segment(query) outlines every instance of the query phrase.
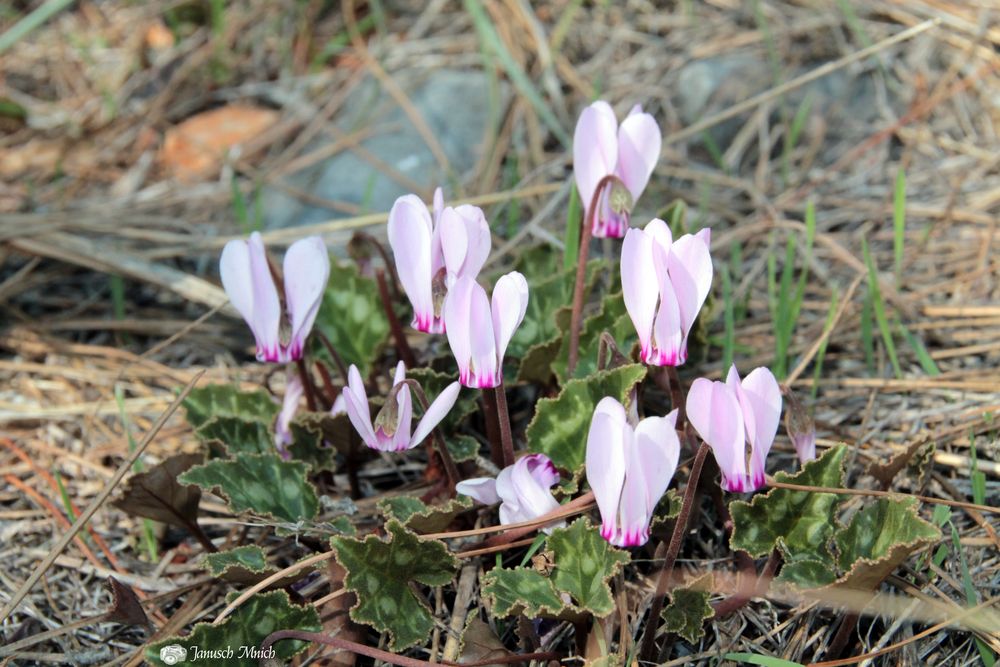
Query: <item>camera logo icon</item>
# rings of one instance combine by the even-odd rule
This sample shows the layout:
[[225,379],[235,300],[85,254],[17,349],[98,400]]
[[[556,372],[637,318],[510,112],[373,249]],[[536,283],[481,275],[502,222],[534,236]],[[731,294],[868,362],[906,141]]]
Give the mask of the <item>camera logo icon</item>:
[[187,649],[182,646],[177,644],[173,644],[164,647],[160,649],[159,656],[162,662],[168,665],[174,665],[187,660]]

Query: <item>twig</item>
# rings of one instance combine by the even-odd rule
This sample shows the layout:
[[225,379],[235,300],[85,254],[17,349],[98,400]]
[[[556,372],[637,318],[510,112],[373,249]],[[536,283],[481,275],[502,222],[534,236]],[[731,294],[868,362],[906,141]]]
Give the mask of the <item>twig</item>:
[[688,522],[696,496],[703,465],[709,450],[708,444],[702,443],[697,450],[686,487],[682,506],[674,527],[664,562],[659,573],[645,632],[641,646],[640,661],[654,661],[655,641],[659,618],[676,559],[687,531]]
[[346,384],[348,377],[348,369],[342,358],[336,350],[329,338],[321,331],[314,329],[313,334],[317,336],[321,343],[330,355],[338,370],[342,379]]
[[892,498],[907,497],[914,498],[922,502],[933,504],[937,504],[989,513],[1000,513],[1000,507],[994,507],[959,501],[955,501],[913,494],[873,490],[853,489],[834,487],[823,487],[802,485],[780,482],[768,477],[767,482],[768,487],[808,492]]
[[159,417],[129,457],[119,467],[115,474],[85,510],[78,517],[69,530],[58,540],[49,553],[38,565],[21,587],[12,595],[10,600],[0,613],[0,621],[7,619],[20,603],[30,590],[51,566],[73,538],[93,516],[137,461],[151,441],[184,400],[206,371],[202,370],[193,377],[165,411]]
[[295,362],[304,390],[307,402],[308,409],[312,412],[318,411],[317,405],[315,391],[310,375],[303,359],[299,358]]

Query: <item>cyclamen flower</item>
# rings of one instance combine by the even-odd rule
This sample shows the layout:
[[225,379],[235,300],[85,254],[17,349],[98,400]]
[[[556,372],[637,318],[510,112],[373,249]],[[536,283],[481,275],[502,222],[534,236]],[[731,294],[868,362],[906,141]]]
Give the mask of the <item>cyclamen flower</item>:
[[413,328],[430,333],[444,333],[445,325],[441,314],[444,296],[460,276],[476,277],[488,257],[491,247],[490,231],[482,210],[473,206],[444,207],[441,189],[435,190],[433,221],[425,204],[415,195],[406,195],[397,199],[388,216],[388,239],[392,248],[400,281],[414,309]]
[[597,404],[589,430],[586,454],[586,474],[602,517],[601,535],[611,544],[622,547],[640,546],[648,540],[650,524],[655,506],[667,488],[678,465],[680,445],[675,429],[677,416],[676,409],[664,417],[647,417],[634,426],[630,424],[623,405],[612,397],[605,397]]
[[[658,125],[651,115],[643,112],[640,105],[635,106],[620,126],[610,105],[602,100],[589,105],[581,114],[575,129],[573,143],[574,172],[578,191],[584,206],[589,208],[598,184],[607,176],[615,177],[603,185],[597,200],[597,212],[593,219],[592,233],[594,237],[623,237],[628,228],[631,209],[645,188],[659,157],[662,139]],[[584,215],[591,216],[589,209]]]
[[[460,482],[455,486],[458,493],[469,496],[484,504],[500,503],[499,516],[501,524],[517,523],[534,519],[558,508],[559,504],[549,489],[560,480],[560,476],[551,461],[544,454],[531,454],[521,458],[513,464],[503,469],[496,478],[475,478]],[[565,521],[560,521],[542,529],[545,533],[551,533],[552,529],[565,526]]]
[[[731,366],[725,383],[701,378],[695,380],[690,389],[686,403],[688,419],[703,440],[711,447],[722,474],[722,485],[726,490],[736,492],[754,491],[765,485],[765,461],[776,434],[782,405],[782,396],[777,382],[768,368],[760,367],[754,370],[741,381],[735,366]],[[749,463],[747,453],[747,442],[750,446]]]
[[387,398],[386,403],[372,423],[367,395],[362,378],[356,366],[352,364],[349,369],[347,386],[342,393],[345,398],[346,411],[351,422],[367,446],[382,451],[401,451],[415,447],[423,441],[452,408],[457,399],[461,387],[458,382],[453,382],[440,393],[430,405],[411,434],[412,414],[412,400],[409,385],[401,384],[405,378],[405,365],[399,361],[394,376],[393,385],[394,389]]
[[258,361],[285,362],[301,359],[306,341],[319,309],[330,271],[328,252],[319,236],[313,236],[297,241],[288,248],[283,262],[285,302],[287,323],[283,323],[281,305],[276,285],[270,271],[263,242],[259,233],[253,232],[248,241],[236,240],[228,242],[223,250],[220,261],[220,272],[223,286],[232,303],[249,325],[256,339],[256,356]]
[[282,404],[275,426],[275,442],[276,448],[283,459],[287,460],[291,456],[286,447],[291,444],[293,439],[290,429],[290,424],[298,408],[299,403],[304,393],[301,377],[294,373],[289,375]]
[[500,386],[502,379],[502,362],[508,343],[525,316],[529,295],[527,281],[519,272],[511,272],[501,277],[494,287],[491,303],[487,298],[484,288],[469,276],[460,277],[450,291],[444,307],[444,317],[448,340],[460,371],[459,381],[467,387],[486,388]]
[[711,288],[713,269],[710,253],[710,230],[706,228],[693,235],[687,234],[674,241],[667,223],[655,218],[642,229],[630,229],[623,243],[621,262],[621,278],[625,306],[637,331],[641,347],[641,358],[646,364],[676,366],[686,363],[689,332]]

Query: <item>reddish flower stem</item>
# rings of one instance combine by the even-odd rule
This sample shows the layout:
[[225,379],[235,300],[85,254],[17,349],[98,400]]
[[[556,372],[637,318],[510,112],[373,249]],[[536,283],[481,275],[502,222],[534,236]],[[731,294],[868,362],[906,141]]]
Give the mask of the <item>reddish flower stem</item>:
[[295,363],[303,386],[308,408],[312,412],[318,411],[318,406],[314,387],[306,366],[304,360],[300,358]]
[[502,451],[503,468],[512,465],[515,461],[514,447],[504,384],[501,377],[501,383],[492,389],[496,410],[496,416],[499,429]]
[[609,183],[618,179],[613,175],[607,175],[599,181],[592,195],[590,203],[581,219],[581,230],[577,269],[574,288],[570,327],[570,339],[567,362],[567,377],[572,377],[578,362],[579,352],[579,344],[586,275],[586,269],[593,226],[601,190]]
[[348,378],[348,368],[334,347],[329,339],[322,331],[314,330],[314,335],[316,335],[324,347],[330,355],[340,374],[343,381],[346,383]]
[[394,310],[383,270],[379,269],[376,273],[376,279],[383,307],[389,323],[399,356],[403,361],[407,368],[412,368],[416,366],[415,356],[407,341],[403,328]]
[[503,447],[498,425],[497,409],[495,399],[487,394],[491,390],[483,390],[482,398],[484,419],[490,450],[492,462],[501,470],[504,466],[504,460]]
[[686,534],[691,511],[695,502],[701,472],[710,447],[703,442],[698,449],[693,462],[690,475],[687,483],[680,513],[677,517],[663,564],[658,576],[657,583],[641,646],[640,661],[655,662],[655,638],[665,596],[672,577],[675,562]]

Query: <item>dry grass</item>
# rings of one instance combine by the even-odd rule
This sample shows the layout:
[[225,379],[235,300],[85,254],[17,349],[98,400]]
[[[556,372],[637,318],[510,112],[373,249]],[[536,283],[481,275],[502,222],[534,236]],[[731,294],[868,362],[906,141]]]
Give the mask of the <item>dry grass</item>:
[[[681,197],[698,223],[712,227],[715,261],[733,266],[735,299],[746,307],[736,329],[740,367],[771,363],[774,345],[766,288],[769,253],[781,264],[786,237],[802,233],[806,201],[816,203],[817,232],[805,300],[791,349],[795,359],[822,335],[831,301],[864,274],[862,237],[871,245],[888,310],[922,341],[941,374],[929,376],[911,346],[896,333],[902,376],[895,378],[876,327],[870,363],[861,344],[866,278],[852,292],[831,334],[813,403],[822,448],[840,440],[851,444],[850,484],[874,487],[865,470],[918,442],[936,442],[932,475],[904,482],[901,490],[968,501],[973,444],[987,480],[987,504],[1000,498],[1000,461],[995,414],[1000,408],[1000,261],[996,214],[999,203],[1000,31],[988,2],[878,0],[855,4],[853,20],[833,3],[708,1],[671,4],[495,1],[484,3],[513,61],[528,73],[551,114],[569,134],[578,112],[597,92],[623,110],[638,101],[666,125],[664,155],[636,220]],[[248,334],[226,309],[190,324],[225,301],[213,271],[223,241],[242,233],[233,213],[231,182],[247,193],[264,182],[306,198],[285,180],[296,167],[357,146],[365,131],[339,136],[328,123],[371,73],[388,89],[441,67],[497,70],[496,60],[484,60],[471,18],[457,2],[395,2],[343,12],[322,2],[229,2],[214,28],[208,19],[210,2],[78,3],[1,55],[0,98],[25,110],[27,121],[0,115],[0,474],[0,597],[6,602],[65,529],[61,497],[45,473],[59,477],[77,506],[86,507],[129,452],[113,389],[121,386],[133,435],[142,435],[193,374],[206,369],[206,379],[260,382],[268,370],[247,361]],[[90,538],[70,545],[2,628],[6,642],[103,612],[110,598],[98,582],[110,572],[151,599],[161,636],[219,613],[226,586],[206,580],[193,562],[197,547],[167,532],[160,562],[145,562],[135,520],[107,506],[89,523]],[[570,157],[529,99],[514,87],[476,168],[454,183],[457,196],[482,196],[490,220],[513,197],[523,220],[507,250],[531,239],[562,241]],[[714,158],[700,134],[686,135],[680,73],[693,62],[734,55],[776,65],[755,80],[732,80],[706,104],[704,115],[720,112],[801,72],[849,55],[930,18],[941,23],[918,36],[837,70],[843,82],[866,82],[866,108],[843,96],[812,105],[795,147],[785,150],[796,94],[773,98],[728,121],[730,143]],[[826,605],[761,598],[726,620],[714,621],[700,646],[676,642],[666,664],[710,664],[722,651],[746,651],[804,662],[824,659],[839,616]],[[280,120],[212,173],[184,184],[174,181],[156,158],[166,130],[195,113],[235,99],[275,109]],[[81,629],[30,649],[17,662],[127,663],[145,639],[139,631],[106,624]],[[979,602],[997,598],[1000,588],[996,518],[957,510],[953,515]],[[969,632],[941,630],[904,645],[877,664],[976,665],[980,657]],[[959,558],[949,558],[933,573],[903,569],[893,589],[958,610],[966,605]],[[851,642],[859,654],[904,640],[927,626],[903,611],[864,619]],[[351,215],[313,226],[332,247],[342,247],[355,228],[381,233],[384,213],[366,214],[356,203],[324,201],[330,212]],[[703,527],[681,555],[690,571],[731,568],[717,528]],[[900,276],[893,276],[893,187],[899,169],[907,174],[905,256]],[[198,446],[183,421],[175,418],[148,447],[150,461]],[[218,502],[204,501],[207,528],[232,542],[249,530]],[[156,47],[169,8],[188,13],[177,43]],[[344,16],[360,21],[362,31],[329,58],[310,64],[329,40],[351,32]],[[124,275],[124,312],[115,316],[110,273]],[[269,542],[277,563],[295,558],[291,542]],[[814,382],[812,364],[794,382],[799,395],[808,396]],[[779,438],[773,467],[788,466],[793,448]],[[306,233],[301,227],[266,234],[277,245]],[[696,372],[721,373],[716,348]],[[0,33],[11,26],[23,2],[0,14]],[[321,135],[336,143],[312,155],[308,139]],[[709,333],[722,338],[721,304],[717,303]],[[997,651],[1000,629],[982,635]],[[412,113],[404,91],[396,101]]]

